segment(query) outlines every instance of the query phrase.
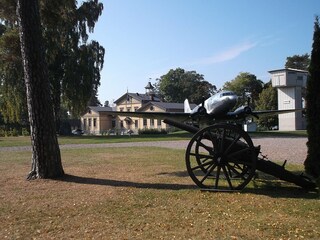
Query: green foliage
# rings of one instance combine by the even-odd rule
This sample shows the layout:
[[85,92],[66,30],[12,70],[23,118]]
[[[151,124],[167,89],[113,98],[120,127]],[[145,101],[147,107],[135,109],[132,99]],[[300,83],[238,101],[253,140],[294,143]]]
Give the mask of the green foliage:
[[26,121],[27,115],[27,110],[25,92],[25,87],[23,79],[23,73],[19,38],[17,29],[2,25],[4,30],[0,37],[0,97],[1,95],[0,104],[0,111],[3,116],[4,122],[14,122],[21,123]]
[[[258,99],[256,102],[256,110],[277,110],[277,89],[272,87],[271,80],[269,83],[265,84],[264,88],[260,94]],[[279,125],[278,124],[278,116],[260,116],[258,120],[257,118],[257,123],[261,126],[267,129],[269,129],[273,126]]]
[[25,136],[29,136],[30,134],[27,128],[21,128],[20,126],[14,127],[9,127],[1,126],[0,129],[0,137],[10,137]]
[[68,120],[64,120],[62,121],[61,122],[59,132],[60,135],[70,135],[72,134],[71,127],[71,126]]
[[24,136],[29,136],[30,134],[29,130],[26,128],[22,128],[21,135]]
[[307,81],[307,93],[306,98],[307,106],[306,110],[307,120],[307,126],[308,140],[307,144],[308,148],[308,154],[305,162],[305,166],[306,172],[316,178],[320,178],[320,123],[319,125],[320,117],[320,57],[320,34],[319,17],[317,16],[315,20],[314,26],[313,45],[312,44],[311,60],[309,68],[309,77]]
[[207,98],[216,91],[216,87],[210,83],[204,80],[203,75],[199,74],[194,71],[186,71],[180,68],[174,69],[176,70],[171,69],[168,73],[160,77],[155,85],[156,91],[163,97],[165,101],[170,102],[183,102],[187,97],[190,102],[196,103],[200,103],[203,97]]
[[67,68],[65,72],[65,77],[66,81],[62,81],[62,85],[63,99],[66,104],[70,110],[73,116],[78,116],[83,113],[88,105],[87,105],[93,94],[96,94],[98,87],[100,84],[100,71],[103,66],[104,48],[100,46],[98,42],[94,41],[87,45],[83,45],[79,48],[77,53],[70,52],[70,59],[66,63]]
[[87,106],[102,106],[102,105],[98,98],[97,93],[98,92],[96,92],[92,94],[90,99],[87,104]]
[[[224,91],[225,90],[229,90],[234,92],[239,96],[243,96],[245,92],[249,91],[250,93],[251,91],[251,96],[253,105],[254,107],[255,102],[259,97],[259,95],[261,92],[263,88],[263,83],[262,81],[257,79],[256,76],[250,73],[246,72],[241,72],[236,78],[231,81],[227,81],[223,86]],[[242,103],[238,103],[239,105],[243,104],[246,100],[244,97],[244,102]]]
[[139,129],[138,132],[139,135],[152,135],[163,134],[167,134],[167,131],[164,129],[158,130],[160,129]]
[[301,55],[294,55],[286,58],[285,68],[290,68],[304,70],[308,70],[308,69],[310,62],[310,55],[306,53],[307,54]]
[[[85,109],[90,98],[97,93],[98,88],[100,84],[100,72],[103,66],[104,58],[104,48],[96,41],[87,42],[89,33],[93,31],[96,23],[103,10],[103,4],[98,2],[98,0],[87,0],[78,5],[76,0],[57,0],[53,1],[45,0],[40,0],[41,21],[43,25],[44,43],[46,47],[46,59],[48,64],[49,76],[52,97],[54,104],[54,109],[56,120],[59,120],[60,114],[60,107],[63,102],[68,108],[74,116],[80,115]],[[22,122],[26,115],[26,94],[24,85],[20,46],[17,28],[17,21],[15,12],[16,6],[16,1],[6,0],[0,0],[0,95],[4,96],[0,99],[0,111],[7,122]]]

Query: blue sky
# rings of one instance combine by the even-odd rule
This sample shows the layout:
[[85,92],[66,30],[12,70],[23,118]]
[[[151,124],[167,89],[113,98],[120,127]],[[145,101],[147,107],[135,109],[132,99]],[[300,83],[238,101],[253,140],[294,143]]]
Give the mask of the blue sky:
[[99,98],[102,104],[108,99],[111,103],[127,91],[143,93],[150,78],[152,83],[171,69],[180,67],[188,71],[192,70],[204,75],[204,79],[220,88],[225,82],[233,79],[241,72],[249,72],[256,75],[258,79],[266,82],[270,79],[269,70],[283,68],[287,57],[292,55],[310,53],[312,46],[313,30],[315,15],[320,15],[320,0],[171,0],[102,0],[104,7],[103,13],[96,26],[91,38],[98,41],[106,50],[103,69],[101,73],[101,85],[99,89]]

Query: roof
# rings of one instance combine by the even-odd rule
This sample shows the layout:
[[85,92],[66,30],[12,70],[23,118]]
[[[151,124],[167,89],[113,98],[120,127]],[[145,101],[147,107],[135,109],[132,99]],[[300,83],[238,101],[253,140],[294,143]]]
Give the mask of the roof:
[[267,71],[270,73],[278,72],[281,71],[292,71],[304,73],[308,73],[308,71],[299,69],[289,68],[282,68],[284,69],[279,69]]
[[[142,102],[151,101],[152,99],[150,95],[138,93],[126,93],[124,94],[113,103],[117,103],[116,104],[124,100],[125,99],[127,99],[131,97],[132,98],[136,99],[138,101]],[[160,101],[160,98],[158,96],[154,96],[153,99],[153,101]]]
[[89,106],[88,108],[92,111],[98,112],[111,111],[113,110],[112,107],[107,107],[93,106]]

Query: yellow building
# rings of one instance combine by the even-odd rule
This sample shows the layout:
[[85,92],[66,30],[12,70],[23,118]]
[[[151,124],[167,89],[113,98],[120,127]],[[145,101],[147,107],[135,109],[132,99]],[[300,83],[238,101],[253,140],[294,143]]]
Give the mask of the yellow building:
[[[169,103],[161,102],[160,99],[153,95],[134,93],[127,93],[115,101],[116,105],[116,111],[129,112],[135,111],[142,112],[184,112],[184,107],[183,103]],[[156,129],[160,130],[163,129],[168,130],[169,126],[161,121],[160,119],[156,119],[150,118],[150,119],[134,117],[116,116],[116,128],[120,130],[125,133],[129,131],[137,134],[139,130],[148,129]]]
[[[134,117],[117,116],[113,116],[109,113],[112,109],[111,107],[88,107],[88,112],[81,117],[81,124],[82,128],[86,134],[94,134],[98,135],[103,134],[126,134],[130,133],[137,134],[139,130],[152,129],[156,129],[160,130],[163,129],[167,130],[171,127],[164,123],[159,119],[150,118],[150,119]],[[114,102],[116,106],[113,110],[116,111],[127,112],[169,112],[184,112],[184,103],[170,103],[162,102],[160,98],[155,95],[153,91],[153,87],[149,81],[146,87],[146,94],[136,93],[126,93]]]
[[89,134],[98,135],[106,133],[111,129],[115,129],[115,121],[110,114],[106,113],[106,111],[112,111],[112,107],[97,107],[89,106],[88,109],[87,113],[82,116],[81,119],[81,128],[84,132],[85,134]]

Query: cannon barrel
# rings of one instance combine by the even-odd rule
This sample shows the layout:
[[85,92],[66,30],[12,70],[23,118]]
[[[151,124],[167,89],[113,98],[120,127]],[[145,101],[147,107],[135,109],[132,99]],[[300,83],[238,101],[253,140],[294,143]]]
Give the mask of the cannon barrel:
[[285,169],[284,166],[281,166],[273,162],[267,160],[261,159],[260,158],[257,162],[256,169],[260,171],[268,174],[288,182],[293,183],[305,189],[307,189],[311,190],[317,188],[316,184],[307,178],[303,176],[299,175],[297,175]]
[[169,119],[164,119],[163,122],[170,125],[186,131],[194,134],[198,132],[199,130],[200,129],[191,125],[186,124],[179,122]]

